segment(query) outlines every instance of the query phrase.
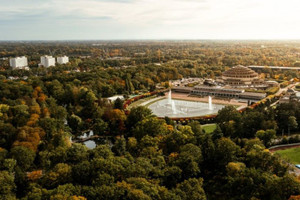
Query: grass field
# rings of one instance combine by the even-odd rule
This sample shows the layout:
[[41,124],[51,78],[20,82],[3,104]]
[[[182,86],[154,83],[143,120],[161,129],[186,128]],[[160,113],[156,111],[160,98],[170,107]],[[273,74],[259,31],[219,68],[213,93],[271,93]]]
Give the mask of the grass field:
[[279,154],[281,155],[281,156],[285,158],[289,161],[294,164],[300,164],[300,147],[296,148],[292,148],[283,150],[279,150],[275,152]]
[[207,133],[212,133],[216,128],[216,124],[204,124],[206,125],[202,125],[202,130],[206,131],[204,132]]

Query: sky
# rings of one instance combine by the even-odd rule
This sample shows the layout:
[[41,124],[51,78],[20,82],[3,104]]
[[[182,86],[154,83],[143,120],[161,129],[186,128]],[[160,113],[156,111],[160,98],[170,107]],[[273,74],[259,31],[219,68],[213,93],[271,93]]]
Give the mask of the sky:
[[300,39],[300,0],[0,0],[0,40],[114,40],[173,39],[266,39],[272,40],[277,39]]

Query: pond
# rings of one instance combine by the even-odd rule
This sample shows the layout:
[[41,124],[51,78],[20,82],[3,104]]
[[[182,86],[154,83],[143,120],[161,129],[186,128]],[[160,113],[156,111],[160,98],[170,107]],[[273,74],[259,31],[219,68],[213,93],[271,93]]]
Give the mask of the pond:
[[[97,146],[95,141],[93,140],[89,140],[82,143],[90,149],[93,149]],[[90,131],[89,134],[85,133],[84,135],[79,138],[81,138],[85,139],[86,138],[94,135],[93,131]]]

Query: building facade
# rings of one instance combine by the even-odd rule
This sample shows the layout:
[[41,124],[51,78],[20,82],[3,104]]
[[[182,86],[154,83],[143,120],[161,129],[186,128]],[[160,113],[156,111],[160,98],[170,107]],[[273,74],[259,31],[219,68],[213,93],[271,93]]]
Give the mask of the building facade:
[[40,65],[46,67],[55,66],[55,59],[54,57],[45,55],[46,56],[42,56],[41,58],[41,62]]
[[241,89],[233,89],[218,87],[200,86],[195,86],[191,92],[190,94],[200,96],[214,96],[230,98],[239,98],[239,95],[245,91]]
[[266,93],[262,93],[246,92],[242,89],[233,88],[215,87],[206,86],[202,85],[203,86],[187,87],[173,87],[172,90],[174,92],[183,93],[187,93],[190,95],[203,97],[206,96],[213,96],[221,98],[225,98],[244,99],[257,101],[262,99],[266,97]]
[[57,63],[60,64],[65,64],[69,62],[69,58],[66,56],[62,56],[64,57],[57,57]]
[[11,58],[10,61],[9,59],[10,65],[13,69],[19,69],[26,68],[28,66],[28,62],[26,57],[24,56],[20,57]]

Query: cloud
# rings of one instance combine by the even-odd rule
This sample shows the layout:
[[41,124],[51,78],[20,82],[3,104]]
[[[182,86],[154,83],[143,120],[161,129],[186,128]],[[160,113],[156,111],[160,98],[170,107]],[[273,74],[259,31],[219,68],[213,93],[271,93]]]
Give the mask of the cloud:
[[181,39],[222,38],[236,38],[240,39],[245,38],[285,38],[300,37],[300,27],[298,28],[300,20],[300,2],[296,0],[196,0],[63,0],[65,1],[57,0],[0,0],[0,23],[4,31],[0,31],[0,38],[9,39],[17,38],[32,39],[108,39],[138,39],[159,38],[172,39],[177,38]]

